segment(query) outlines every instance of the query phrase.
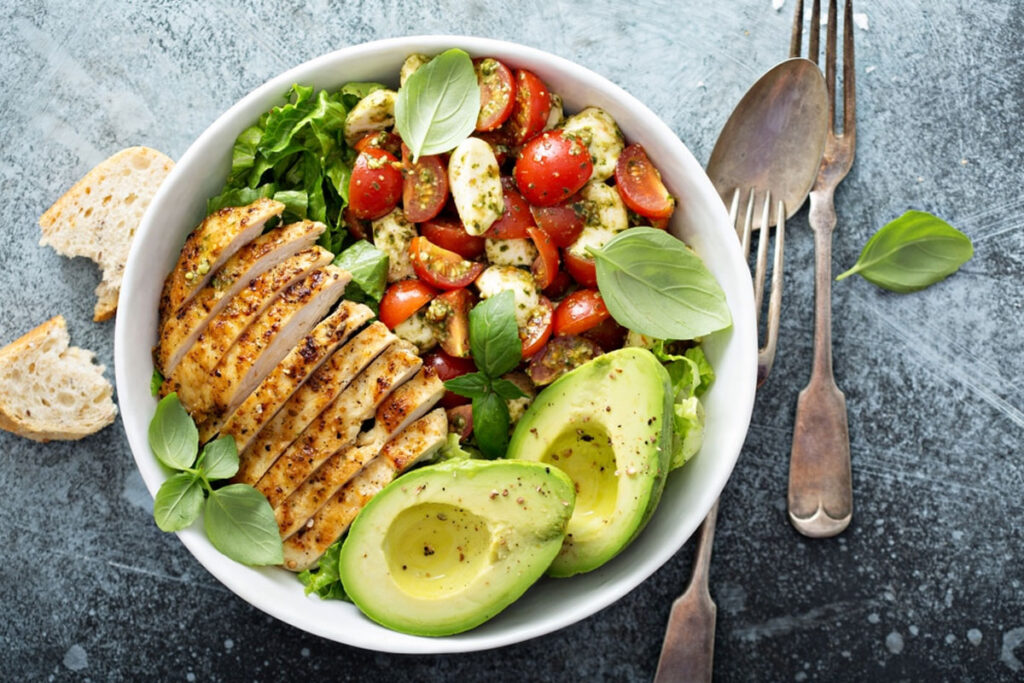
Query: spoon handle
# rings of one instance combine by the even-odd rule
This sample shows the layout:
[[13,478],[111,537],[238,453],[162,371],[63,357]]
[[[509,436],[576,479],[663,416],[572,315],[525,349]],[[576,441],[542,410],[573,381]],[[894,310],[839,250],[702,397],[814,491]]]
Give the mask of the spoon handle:
[[690,583],[683,595],[676,599],[673,604],[654,681],[658,683],[685,682],[711,682],[712,678],[715,628],[717,608],[710,596],[708,588],[708,577],[718,506],[717,500],[706,517],[702,527]]
[[852,516],[852,485],[849,438],[845,397],[835,384],[832,366],[831,333],[831,245],[836,219],[833,201],[833,187],[812,191],[809,219],[815,238],[815,308],[814,359],[811,379],[799,396],[794,429],[789,478],[788,507],[790,521],[800,533],[813,537],[826,537],[838,535],[847,527]]

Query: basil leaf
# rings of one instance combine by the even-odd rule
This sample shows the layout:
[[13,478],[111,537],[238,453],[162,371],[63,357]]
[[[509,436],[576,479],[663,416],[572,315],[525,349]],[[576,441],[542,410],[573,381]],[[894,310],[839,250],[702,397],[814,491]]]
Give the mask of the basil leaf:
[[489,378],[484,374],[480,372],[475,372],[453,378],[444,382],[446,389],[462,396],[469,398],[480,398],[490,393],[491,387]]
[[480,108],[480,90],[471,59],[464,50],[450,48],[416,70],[399,90],[395,105],[395,127],[412,154],[414,163],[421,155],[431,155],[450,151],[474,131]]
[[835,279],[840,280],[857,273],[876,286],[899,293],[907,293],[917,291],[936,283],[957,271],[959,267],[973,256],[973,244],[965,234],[930,213],[919,211],[909,211],[884,226],[865,245],[856,264]]
[[160,390],[165,379],[162,374],[158,369],[154,369],[151,378],[151,382],[150,386],[151,390],[151,395],[155,397],[158,396]]
[[383,295],[385,289],[389,258],[387,253],[377,248],[365,240],[359,240],[340,253],[334,260],[335,265],[348,271],[351,275],[352,279],[346,290],[346,298],[352,299],[356,289],[370,299],[378,303]]
[[484,456],[490,459],[502,457],[506,454],[509,439],[509,432],[510,418],[507,405],[503,399],[493,392],[472,400],[473,428],[477,443]]
[[272,508],[266,498],[253,487],[243,484],[233,484],[212,491],[205,506],[204,525],[208,539],[219,551],[234,560],[247,565],[267,565],[283,563],[283,548]]
[[191,467],[195,461],[198,448],[198,431],[192,419],[182,406],[176,393],[171,393],[159,402],[148,429],[148,442],[158,460],[166,466],[175,469],[181,470]]
[[522,347],[515,316],[515,305],[512,291],[506,290],[481,302],[470,311],[469,318],[470,327],[469,331],[471,352],[477,367],[489,377],[497,377],[513,369],[521,361]]
[[502,379],[494,379],[491,384],[492,390],[503,399],[508,400],[513,400],[526,397],[527,396],[518,385],[508,380]]
[[204,499],[203,488],[200,480],[195,474],[183,472],[171,476],[160,486],[154,500],[154,518],[157,525],[163,532],[174,532],[186,528],[192,524],[201,512]]
[[724,292],[700,258],[679,240],[663,231],[647,227],[636,227],[621,232],[600,249],[587,248],[595,260],[599,290],[612,317],[623,326],[642,334],[660,339],[693,339],[729,327],[732,321]]
[[212,442],[207,444],[203,449],[201,461],[202,465],[202,470],[208,480],[216,480],[229,478],[235,475],[239,468],[239,460],[236,443],[233,437],[229,435],[225,435]]

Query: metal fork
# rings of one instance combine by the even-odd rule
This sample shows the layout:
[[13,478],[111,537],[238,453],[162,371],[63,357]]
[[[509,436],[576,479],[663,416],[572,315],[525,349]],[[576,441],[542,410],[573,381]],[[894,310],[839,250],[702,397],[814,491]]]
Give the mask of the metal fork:
[[[845,397],[834,381],[831,344],[831,257],[832,235],[836,222],[833,191],[848,173],[854,160],[856,133],[855,110],[855,74],[852,0],[846,0],[843,22],[843,96],[842,133],[836,133],[837,0],[829,0],[824,70],[828,97],[828,129],[825,152],[810,198],[809,222],[815,238],[815,314],[813,366],[810,381],[798,397],[789,475],[788,508],[790,521],[800,533],[813,537],[836,536],[847,527],[852,517],[852,486],[849,438]],[[810,26],[808,59],[817,63],[819,48],[820,0],[813,0]],[[800,56],[803,22],[803,0],[798,0],[792,30],[790,56]]]

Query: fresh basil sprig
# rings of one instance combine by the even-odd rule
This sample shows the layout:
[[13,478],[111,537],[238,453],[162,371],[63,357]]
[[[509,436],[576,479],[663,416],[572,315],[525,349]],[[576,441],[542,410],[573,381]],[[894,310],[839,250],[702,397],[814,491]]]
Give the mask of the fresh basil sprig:
[[176,393],[172,393],[159,402],[148,431],[149,444],[159,461],[178,472],[167,479],[158,490],[154,502],[154,519],[162,531],[179,531],[188,527],[205,511],[204,526],[208,538],[217,549],[232,559],[247,565],[280,564],[283,560],[282,544],[273,511],[265,497],[253,487],[243,484],[234,484],[214,489],[211,482],[232,477],[237,473],[239,462],[235,441],[232,436],[223,436],[205,446],[198,455],[198,431],[193,421],[181,405]]
[[654,338],[688,340],[703,336],[731,326],[731,317],[723,290],[699,257],[681,241],[663,231],[647,227],[636,227],[619,233],[600,249],[587,248],[595,261],[599,289],[605,304],[614,319],[629,329]]
[[863,249],[857,262],[853,267],[836,277],[837,281],[857,273],[876,286],[899,293],[914,292],[936,283],[957,271],[959,267],[973,256],[973,244],[965,234],[930,213],[919,211],[909,211],[884,226],[872,236]]
[[480,108],[480,90],[471,59],[465,51],[453,48],[442,53],[412,73],[400,89],[395,104],[395,123],[397,131],[412,154],[414,163],[421,155],[431,155],[450,151],[474,131]]
[[503,456],[508,446],[510,418],[506,401],[526,396],[521,389],[512,382],[499,377],[516,367],[522,359],[522,348],[516,323],[513,292],[506,290],[480,303],[471,310],[469,316],[470,351],[479,371],[454,378],[445,382],[446,389],[472,399],[473,429],[478,446],[485,456],[492,458]]

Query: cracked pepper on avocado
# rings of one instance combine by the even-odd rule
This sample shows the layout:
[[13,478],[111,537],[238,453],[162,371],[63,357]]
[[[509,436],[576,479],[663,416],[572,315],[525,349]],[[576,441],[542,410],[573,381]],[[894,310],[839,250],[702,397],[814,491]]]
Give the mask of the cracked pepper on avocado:
[[[620,552],[640,532],[656,508],[668,473],[700,450],[704,418],[700,397],[714,378],[698,339],[731,324],[723,293],[697,256],[664,232],[676,205],[643,147],[627,143],[610,114],[593,106],[566,117],[561,100],[534,72],[453,49],[436,56],[411,55],[402,66],[398,91],[377,83],[350,83],[333,93],[295,84],[286,99],[238,137],[225,190],[209,201],[209,215],[187,240],[162,296],[153,392],[163,397],[149,433],[159,460],[179,471],[158,492],[154,515],[162,529],[175,530],[191,525],[205,505],[206,534],[218,549],[245,564],[278,564],[297,573],[310,593],[353,601],[373,621],[406,633],[440,636],[471,629],[500,612],[545,573],[559,578],[596,569]],[[665,268],[644,268],[651,250],[671,258]]]

